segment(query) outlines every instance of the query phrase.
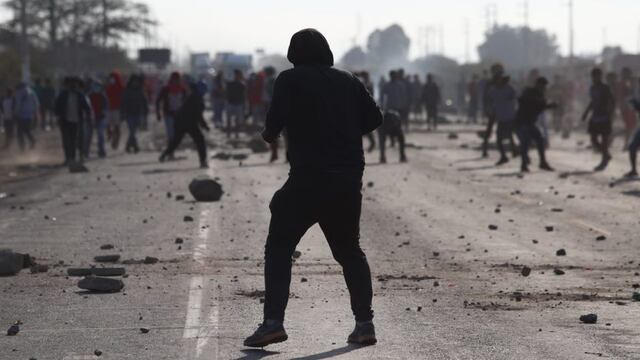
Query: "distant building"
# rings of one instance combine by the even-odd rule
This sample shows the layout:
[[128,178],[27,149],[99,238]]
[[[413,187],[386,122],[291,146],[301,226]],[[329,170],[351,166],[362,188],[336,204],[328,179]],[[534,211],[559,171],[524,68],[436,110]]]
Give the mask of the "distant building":
[[623,68],[628,67],[636,74],[640,73],[640,54],[620,54],[613,59],[611,63],[611,70],[618,72],[620,72]]
[[237,54],[229,52],[221,52],[216,54],[212,63],[215,72],[222,72],[227,79],[231,79],[233,76],[233,72],[237,69],[241,71],[246,74],[252,69],[252,64],[253,60],[252,55],[246,54]]
[[194,77],[199,78],[204,76],[208,74],[213,67],[209,53],[204,52],[202,53],[191,53],[190,69],[191,73]]

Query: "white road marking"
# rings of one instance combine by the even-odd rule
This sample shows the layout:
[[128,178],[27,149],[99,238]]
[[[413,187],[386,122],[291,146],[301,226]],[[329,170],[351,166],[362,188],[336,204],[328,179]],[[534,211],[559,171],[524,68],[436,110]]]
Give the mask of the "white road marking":
[[[195,350],[195,359],[199,359],[208,343],[211,338],[216,338],[218,330],[218,301],[215,292],[215,288],[209,286],[206,290],[214,302],[206,307],[210,309],[207,317],[203,319],[202,312],[205,307],[203,303],[205,288],[205,277],[198,275],[192,277],[190,284],[186,318],[183,336],[184,339],[196,339]],[[216,230],[212,233],[217,233],[218,224],[217,219],[211,219],[212,208],[210,204],[203,204],[204,208],[201,210],[198,223],[199,229],[198,241],[194,248],[192,258],[199,266],[204,266],[208,253],[208,239],[212,227]],[[207,357],[210,359],[217,359],[218,350],[217,341],[214,345],[214,349],[207,349]],[[209,169],[207,173],[210,177],[214,177],[213,169]]]

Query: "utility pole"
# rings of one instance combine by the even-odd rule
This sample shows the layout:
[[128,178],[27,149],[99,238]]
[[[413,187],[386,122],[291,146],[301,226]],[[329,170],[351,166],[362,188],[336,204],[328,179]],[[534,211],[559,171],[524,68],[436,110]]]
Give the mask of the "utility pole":
[[469,64],[470,60],[470,23],[468,18],[465,18],[464,23],[465,44],[465,63]]
[[27,4],[27,0],[20,0],[19,5],[20,3],[19,13],[20,35],[19,46],[21,61],[21,71],[22,81],[26,83],[30,83],[31,78],[30,67],[30,54],[28,32]]
[[569,59],[571,64],[573,64],[574,58],[574,5],[573,0],[569,0]]
[[439,37],[440,47],[439,51],[442,56],[444,56],[445,52],[445,43],[444,39],[445,39],[444,27],[441,23],[439,26]]

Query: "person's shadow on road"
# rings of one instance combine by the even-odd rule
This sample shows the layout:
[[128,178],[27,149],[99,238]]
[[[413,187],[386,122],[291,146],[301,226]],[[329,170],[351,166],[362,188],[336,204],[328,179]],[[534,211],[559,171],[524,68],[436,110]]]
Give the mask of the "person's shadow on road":
[[[367,346],[355,345],[350,344],[345,346],[338,348],[319,353],[301,357],[292,358],[291,360],[319,360],[332,358],[341,355],[351,352],[358,349],[366,347]],[[269,356],[281,354],[279,353],[281,352],[269,351],[262,349],[244,349],[240,351],[246,355],[234,360],[258,360]]]
[[273,355],[277,355],[281,353],[273,351],[269,351],[262,349],[244,349],[240,351],[245,354],[244,356],[234,359],[237,360],[257,360]]

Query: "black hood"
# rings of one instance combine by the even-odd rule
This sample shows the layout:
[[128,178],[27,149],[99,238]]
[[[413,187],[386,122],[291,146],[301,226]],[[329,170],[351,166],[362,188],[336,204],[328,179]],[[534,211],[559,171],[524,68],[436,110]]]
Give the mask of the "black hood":
[[318,31],[314,29],[304,29],[294,34],[291,39],[288,51],[287,58],[294,66],[303,65],[314,65],[333,66],[334,62],[333,54],[325,37]]

